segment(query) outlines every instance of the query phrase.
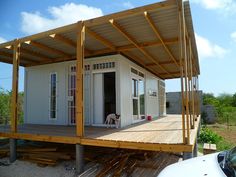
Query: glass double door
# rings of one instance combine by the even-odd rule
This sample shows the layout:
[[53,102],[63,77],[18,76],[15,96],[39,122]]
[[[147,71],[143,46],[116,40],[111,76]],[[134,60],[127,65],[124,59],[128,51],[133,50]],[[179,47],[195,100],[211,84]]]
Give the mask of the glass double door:
[[145,119],[145,91],[144,80],[140,78],[134,78],[133,76],[132,81],[132,97],[133,115],[133,120],[136,121],[143,119]]

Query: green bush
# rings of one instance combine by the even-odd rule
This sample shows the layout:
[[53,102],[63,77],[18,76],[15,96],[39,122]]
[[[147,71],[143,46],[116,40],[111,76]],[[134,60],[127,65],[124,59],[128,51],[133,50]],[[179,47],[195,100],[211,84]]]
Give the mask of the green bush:
[[216,144],[222,140],[222,137],[217,134],[211,130],[205,127],[206,128],[202,128],[199,136],[199,142],[202,143],[207,143]]

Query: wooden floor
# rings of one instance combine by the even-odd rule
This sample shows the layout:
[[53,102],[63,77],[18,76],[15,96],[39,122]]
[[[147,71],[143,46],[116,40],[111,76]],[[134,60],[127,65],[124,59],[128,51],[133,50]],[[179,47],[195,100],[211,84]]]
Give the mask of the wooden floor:
[[183,144],[182,135],[182,122],[181,115],[168,115],[168,116],[152,121],[146,121],[136,124],[120,129],[111,128],[89,127],[85,127],[85,136],[82,138],[76,137],[75,126],[44,125],[38,125],[26,124],[18,126],[18,133],[11,133],[9,127],[10,126],[0,126],[0,136],[21,139],[25,139],[39,141],[59,142],[60,143],[76,144],[79,143],[85,145],[97,146],[110,147],[122,148],[135,149],[152,150],[157,151],[180,152],[190,152],[193,148],[196,137],[200,119],[199,117],[195,124],[195,129],[192,129],[190,133],[191,134],[190,143],[189,145]]

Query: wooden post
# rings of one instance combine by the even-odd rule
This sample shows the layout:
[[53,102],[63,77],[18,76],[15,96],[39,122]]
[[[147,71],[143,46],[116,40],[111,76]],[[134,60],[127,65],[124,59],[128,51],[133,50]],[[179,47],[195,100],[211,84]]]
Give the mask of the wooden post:
[[77,66],[76,69],[76,135],[80,137],[83,137],[84,133],[84,120],[83,101],[83,70],[84,52],[85,33],[85,27],[83,23],[84,22],[78,22],[77,44],[77,51],[76,57],[77,55],[76,66]]
[[17,132],[17,128],[18,112],[18,85],[19,71],[20,53],[20,44],[18,40],[15,40],[14,44],[13,63],[13,73],[12,78],[13,76],[12,83],[12,102],[11,119],[11,132],[13,133]]
[[191,98],[193,99],[191,99],[192,115],[192,127],[190,127],[194,129],[195,125],[195,116],[194,101],[194,94],[193,79],[193,68],[192,63],[193,65],[192,60],[192,53],[191,46],[192,48],[191,44],[191,40],[189,38],[189,48],[190,52],[189,50],[190,56],[190,70],[191,86]]
[[189,114],[189,102],[188,85],[188,71],[187,58],[187,54],[186,37],[186,31],[185,18],[183,4],[181,4],[182,6],[182,10],[183,26],[183,35],[184,51],[184,62],[185,84],[185,104],[186,112],[186,116],[187,122],[186,120],[187,126],[187,144],[191,143],[190,142],[190,126],[189,117],[190,119]]
[[[190,74],[191,76],[190,71],[190,54],[189,50],[190,52],[189,48],[190,48],[189,40],[186,41],[187,49],[186,47],[187,53],[187,60],[186,58],[187,66],[187,79],[188,83],[187,81],[188,85],[188,95],[189,101],[188,99],[189,112],[190,126],[192,129],[193,125],[192,116],[191,101],[192,100],[191,95],[191,78]],[[186,38],[188,39],[187,36]]]
[[[181,77],[180,78],[181,88],[182,104],[182,132],[183,144],[186,144],[186,136],[185,119],[185,104],[184,89],[183,72],[183,33],[182,35],[183,31],[182,14],[181,12],[182,10],[180,6],[179,7],[178,13],[179,15],[179,30],[180,46],[180,73]],[[181,2],[182,4],[182,1]]]

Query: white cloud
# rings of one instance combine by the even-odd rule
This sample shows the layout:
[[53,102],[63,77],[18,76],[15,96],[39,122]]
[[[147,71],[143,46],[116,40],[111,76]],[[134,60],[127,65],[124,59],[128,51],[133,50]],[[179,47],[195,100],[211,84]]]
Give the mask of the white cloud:
[[227,50],[222,47],[218,45],[213,43],[207,39],[195,33],[196,40],[198,51],[199,57],[200,59],[211,58],[223,58],[228,52]]
[[85,5],[81,4],[69,3],[67,3],[63,5],[58,7],[50,7],[49,6],[48,11],[51,17],[47,17],[43,16],[40,12],[36,12],[32,13],[28,12],[23,12],[21,13],[22,19],[21,29],[24,33],[29,34],[35,33],[43,31],[61,26],[68,24],[78,22],[76,21],[84,20],[100,16],[104,15],[103,14],[102,10],[98,8]]
[[131,2],[127,1],[128,2],[125,2],[122,4],[125,8],[129,9],[134,8],[134,6]]
[[7,40],[1,37],[0,38],[0,43],[3,43],[7,41]]
[[192,0],[191,2],[198,4],[199,4],[204,8],[211,10],[218,10],[223,11],[229,13],[233,13],[236,7],[236,1],[234,0]]
[[236,31],[232,33],[231,32],[231,37],[234,41],[235,43],[236,41]]

